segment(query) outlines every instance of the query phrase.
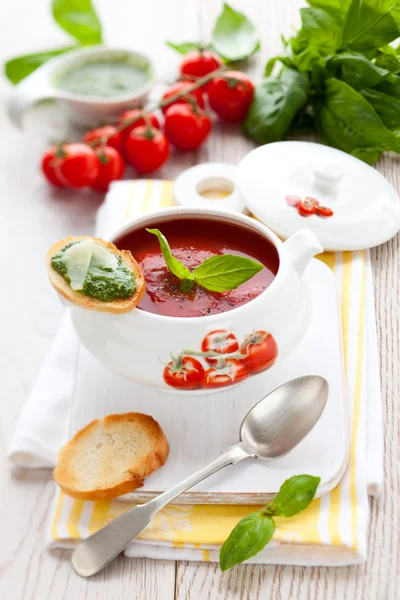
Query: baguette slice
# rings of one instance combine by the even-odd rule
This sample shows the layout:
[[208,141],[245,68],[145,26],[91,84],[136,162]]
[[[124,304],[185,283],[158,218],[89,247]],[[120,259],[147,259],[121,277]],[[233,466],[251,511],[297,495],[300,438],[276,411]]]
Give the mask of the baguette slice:
[[61,449],[54,473],[54,478],[63,491],[70,497],[88,500],[108,500],[132,491],[142,486],[145,478],[165,463],[169,452],[168,442],[159,424],[150,416],[139,413],[112,414],[102,419],[95,420],[81,430]]
[[[59,294],[76,305],[82,308],[101,312],[120,313],[128,312],[137,306],[144,294],[145,290],[145,282],[143,274],[138,264],[129,251],[124,250],[120,251],[115,245],[100,238],[88,236],[70,236],[59,241],[50,248],[47,254],[46,261],[48,273],[50,281]],[[129,298],[125,298],[108,301],[101,300],[88,296],[81,292],[74,291],[70,286],[63,276],[54,269],[51,264],[52,257],[68,244],[75,241],[82,241],[86,239],[91,239],[96,243],[104,247],[121,258],[126,265],[132,270],[135,277],[136,285],[136,289],[133,295]]]

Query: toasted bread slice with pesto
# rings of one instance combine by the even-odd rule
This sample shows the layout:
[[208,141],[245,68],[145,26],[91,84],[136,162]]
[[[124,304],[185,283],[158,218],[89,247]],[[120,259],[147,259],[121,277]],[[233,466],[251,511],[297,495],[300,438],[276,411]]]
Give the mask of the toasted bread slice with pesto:
[[[124,250],[120,251],[115,245],[100,238],[85,236],[70,236],[61,240],[52,246],[48,251],[46,260],[48,273],[50,281],[55,289],[65,298],[74,304],[82,308],[101,312],[120,313],[128,312],[137,306],[144,294],[145,288],[145,282],[143,274],[138,264],[129,251]],[[74,291],[64,276],[53,267],[52,262],[53,257],[68,245],[85,240],[90,240],[106,249],[121,259],[122,263],[131,271],[135,280],[135,288],[131,296],[127,298],[118,298],[108,301],[96,298],[86,294],[82,291]]]
[[75,498],[90,500],[108,500],[132,491],[142,486],[145,478],[165,463],[169,452],[168,442],[160,425],[150,416],[139,413],[112,414],[102,419],[95,420],[81,430],[61,449],[57,464],[54,470],[54,479],[66,494]]

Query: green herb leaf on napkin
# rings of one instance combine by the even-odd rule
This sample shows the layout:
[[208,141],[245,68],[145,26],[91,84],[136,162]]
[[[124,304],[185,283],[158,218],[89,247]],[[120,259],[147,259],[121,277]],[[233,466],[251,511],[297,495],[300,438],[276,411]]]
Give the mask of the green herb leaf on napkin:
[[265,515],[261,512],[252,513],[245,517],[237,524],[223,544],[220,551],[220,569],[224,571],[250,558],[262,550],[269,542],[274,534],[275,528],[274,520],[270,517]]
[[224,571],[252,557],[262,550],[270,542],[275,530],[274,517],[291,517],[306,509],[313,499],[321,478],[304,474],[291,477],[284,482],[274,500],[261,510],[250,514],[240,520],[223,544],[220,551],[220,569]]
[[183,55],[191,51],[196,50],[203,47],[200,43],[190,42],[184,42],[180,44],[176,44],[168,41],[167,40],[166,45]]

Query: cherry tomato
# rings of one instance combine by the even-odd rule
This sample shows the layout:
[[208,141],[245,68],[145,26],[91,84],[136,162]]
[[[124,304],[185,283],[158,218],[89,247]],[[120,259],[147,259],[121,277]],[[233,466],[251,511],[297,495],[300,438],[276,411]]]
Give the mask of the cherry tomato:
[[[206,352],[212,350],[218,353],[223,354],[231,353],[236,351],[240,348],[236,336],[231,332],[221,329],[212,331],[206,335],[201,344],[201,351]],[[210,364],[214,364],[218,362],[218,359],[209,357],[205,357],[205,360]]]
[[244,356],[242,362],[246,367],[249,373],[256,373],[264,370],[268,368],[274,363],[278,353],[278,349],[277,344],[272,335],[264,331],[259,330],[246,337],[243,343],[240,347],[240,351]]
[[210,367],[209,369],[205,371],[204,378],[203,387],[208,388],[215,388],[227,386],[241,382],[248,376],[248,372],[242,361],[231,359],[219,361],[218,365]]
[[56,157],[57,152],[57,148],[51,146],[45,153],[42,158],[41,165],[41,169],[44,175],[49,182],[53,185],[57,187],[63,187],[63,185],[54,169],[58,161]]
[[303,216],[307,217],[312,215],[316,213],[316,207],[314,203],[305,200],[300,202],[299,202],[297,206],[297,209],[300,215]]
[[185,76],[202,77],[214,71],[223,65],[222,60],[217,54],[211,51],[198,49],[188,52],[184,57],[181,64],[180,71],[181,75]]
[[[193,85],[193,82],[185,81],[179,81],[174,84],[166,91],[162,97],[162,101],[172,97],[179,93],[184,92],[185,90]],[[202,90],[198,88],[190,92],[190,97],[195,100],[200,108],[204,108],[204,102]],[[182,97],[170,104],[162,108],[164,115],[168,109],[172,106],[176,104],[182,104],[186,105],[191,103],[188,100]]]
[[141,126],[131,131],[126,140],[125,149],[129,163],[140,173],[151,173],[161,167],[167,161],[169,154],[169,142],[161,131],[145,126]]
[[[122,136],[120,132],[118,132],[116,127],[109,125],[108,125],[95,129],[87,131],[84,136],[82,140],[86,143],[91,142],[97,142],[97,143],[115,148],[117,151],[122,152],[123,146]],[[101,141],[106,137],[108,138],[105,142]]]
[[97,156],[99,161],[99,173],[96,179],[92,185],[92,189],[99,192],[107,192],[110,183],[115,180],[121,179],[125,168],[125,164],[121,154],[114,148],[109,146],[104,146],[95,150]]
[[194,112],[191,106],[183,104],[177,104],[172,106],[166,111],[164,127],[165,134],[170,142],[179,150],[187,151],[196,149],[205,141],[211,130],[211,121],[208,116]]
[[202,384],[204,376],[204,369],[199,360],[189,356],[179,356],[173,359],[164,369],[163,376],[165,383],[173,387],[190,390],[200,388]]
[[333,216],[334,212],[333,210],[328,207],[318,206],[320,205],[316,206],[316,212],[318,216],[323,217],[329,217]]
[[224,74],[211,80],[207,87],[209,102],[211,107],[222,120],[230,122],[240,121],[245,118],[250,104],[254,94],[254,86],[250,79],[244,74],[238,71],[226,71]]
[[100,169],[99,162],[96,153],[87,145],[83,143],[73,143],[62,145],[56,154],[54,169],[57,177],[63,185],[72,188],[82,188],[93,184],[97,177]]
[[[120,117],[119,125],[123,126],[124,122],[126,122],[136,118],[144,111],[140,109],[133,109],[125,111]],[[133,123],[125,127],[121,132],[123,140],[126,141],[127,137],[132,130],[136,128],[144,126],[147,123],[143,117]],[[152,126],[156,129],[160,129],[160,123],[157,117],[154,113],[148,113],[147,117]]]

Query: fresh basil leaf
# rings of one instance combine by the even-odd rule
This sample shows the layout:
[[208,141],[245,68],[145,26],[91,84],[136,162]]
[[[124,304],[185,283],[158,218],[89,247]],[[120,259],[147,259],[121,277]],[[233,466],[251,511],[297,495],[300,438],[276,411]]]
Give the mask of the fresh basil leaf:
[[398,142],[393,134],[385,127],[380,118],[369,103],[362,95],[345,83],[336,79],[329,79],[326,83],[326,96],[325,101],[320,111],[319,120],[323,135],[328,144],[352,154],[356,149],[359,153],[362,149],[374,149],[374,153],[368,152],[365,156],[370,156],[370,160],[380,152],[398,147]]
[[363,54],[356,52],[345,52],[337,55],[328,62],[328,68],[335,77],[340,79],[352,87],[358,89],[368,87],[374,87],[384,80],[394,80],[394,75],[386,69],[381,68],[369,60]]
[[189,52],[195,50],[199,49],[200,47],[204,47],[199,43],[191,42],[187,42],[179,44],[175,44],[171,42],[167,41],[166,45],[178,52],[179,54],[184,55]]
[[400,56],[398,50],[389,46],[380,49],[380,53],[378,55],[375,59],[375,64],[379,67],[386,69],[392,73],[396,74],[400,72]]
[[352,0],[346,15],[343,28],[342,47],[357,50],[361,50],[382,47],[394,40],[399,36],[400,15],[400,0]]
[[10,81],[14,84],[16,84],[29,75],[48,60],[66,52],[73,50],[75,47],[71,46],[68,47],[42,52],[19,56],[10,60],[5,63],[4,68],[5,74]]
[[266,65],[264,73],[265,77],[269,77],[272,73],[277,62],[279,62],[284,65],[290,68],[294,68],[295,66],[293,60],[290,56],[286,55],[279,55],[269,59]]
[[237,524],[223,544],[220,551],[220,569],[224,571],[250,558],[262,550],[270,542],[275,530],[275,524],[272,518],[264,515],[260,512],[250,513]]
[[327,55],[318,48],[312,45],[310,45],[301,52],[299,54],[295,54],[293,58],[295,68],[301,72],[312,72],[316,68],[325,70],[326,65],[328,58],[329,60],[329,55]]
[[376,87],[377,90],[381,91],[390,96],[400,99],[400,77],[396,75],[396,78],[394,82],[392,82],[384,81],[377,86]]
[[257,52],[260,46],[257,31],[255,25],[242,13],[235,10],[226,3],[224,3],[222,11],[215,24],[212,34],[212,44],[215,50],[224,58],[230,61],[233,61],[245,59]]
[[169,269],[174,275],[180,279],[187,280],[193,280],[193,276],[189,269],[183,265],[180,261],[173,256],[171,249],[167,240],[165,236],[157,229],[147,229],[145,230],[157,236],[164,259]]
[[379,158],[382,153],[382,149],[376,148],[370,147],[372,148],[359,148],[355,149],[351,152],[352,156],[353,156],[369,164],[374,164]]
[[332,17],[338,25],[342,26],[347,11],[351,3],[351,0],[307,0],[308,4],[312,7],[322,9]]
[[363,89],[359,91],[364,98],[365,98],[374,109],[379,116],[386,127],[390,129],[395,129],[400,127],[400,99],[396,98],[376,89]]
[[287,132],[297,112],[307,102],[308,78],[305,73],[300,73],[292,69],[284,68],[279,78],[273,77],[266,78],[256,87],[255,94],[243,126],[244,133],[261,143],[267,143],[281,140]]
[[311,46],[318,48],[320,52],[331,53],[337,49],[341,41],[341,30],[335,21],[333,17],[323,10],[319,8],[302,8],[300,11],[302,23],[302,27],[296,37],[292,38],[291,43],[292,49],[296,54],[301,52]]
[[196,282],[203,287],[211,291],[220,292],[235,289],[241,284],[247,281],[264,268],[262,264],[245,257],[228,254],[216,255],[207,259],[194,270],[192,274]]
[[321,478],[305,474],[291,477],[282,484],[278,493],[271,504],[267,506],[267,510],[271,508],[274,515],[285,517],[291,517],[306,509],[314,497]]
[[54,18],[59,25],[68,33],[79,41],[84,44],[97,44],[102,43],[102,36],[101,25],[96,12],[92,4],[91,0],[52,0],[52,10]]

